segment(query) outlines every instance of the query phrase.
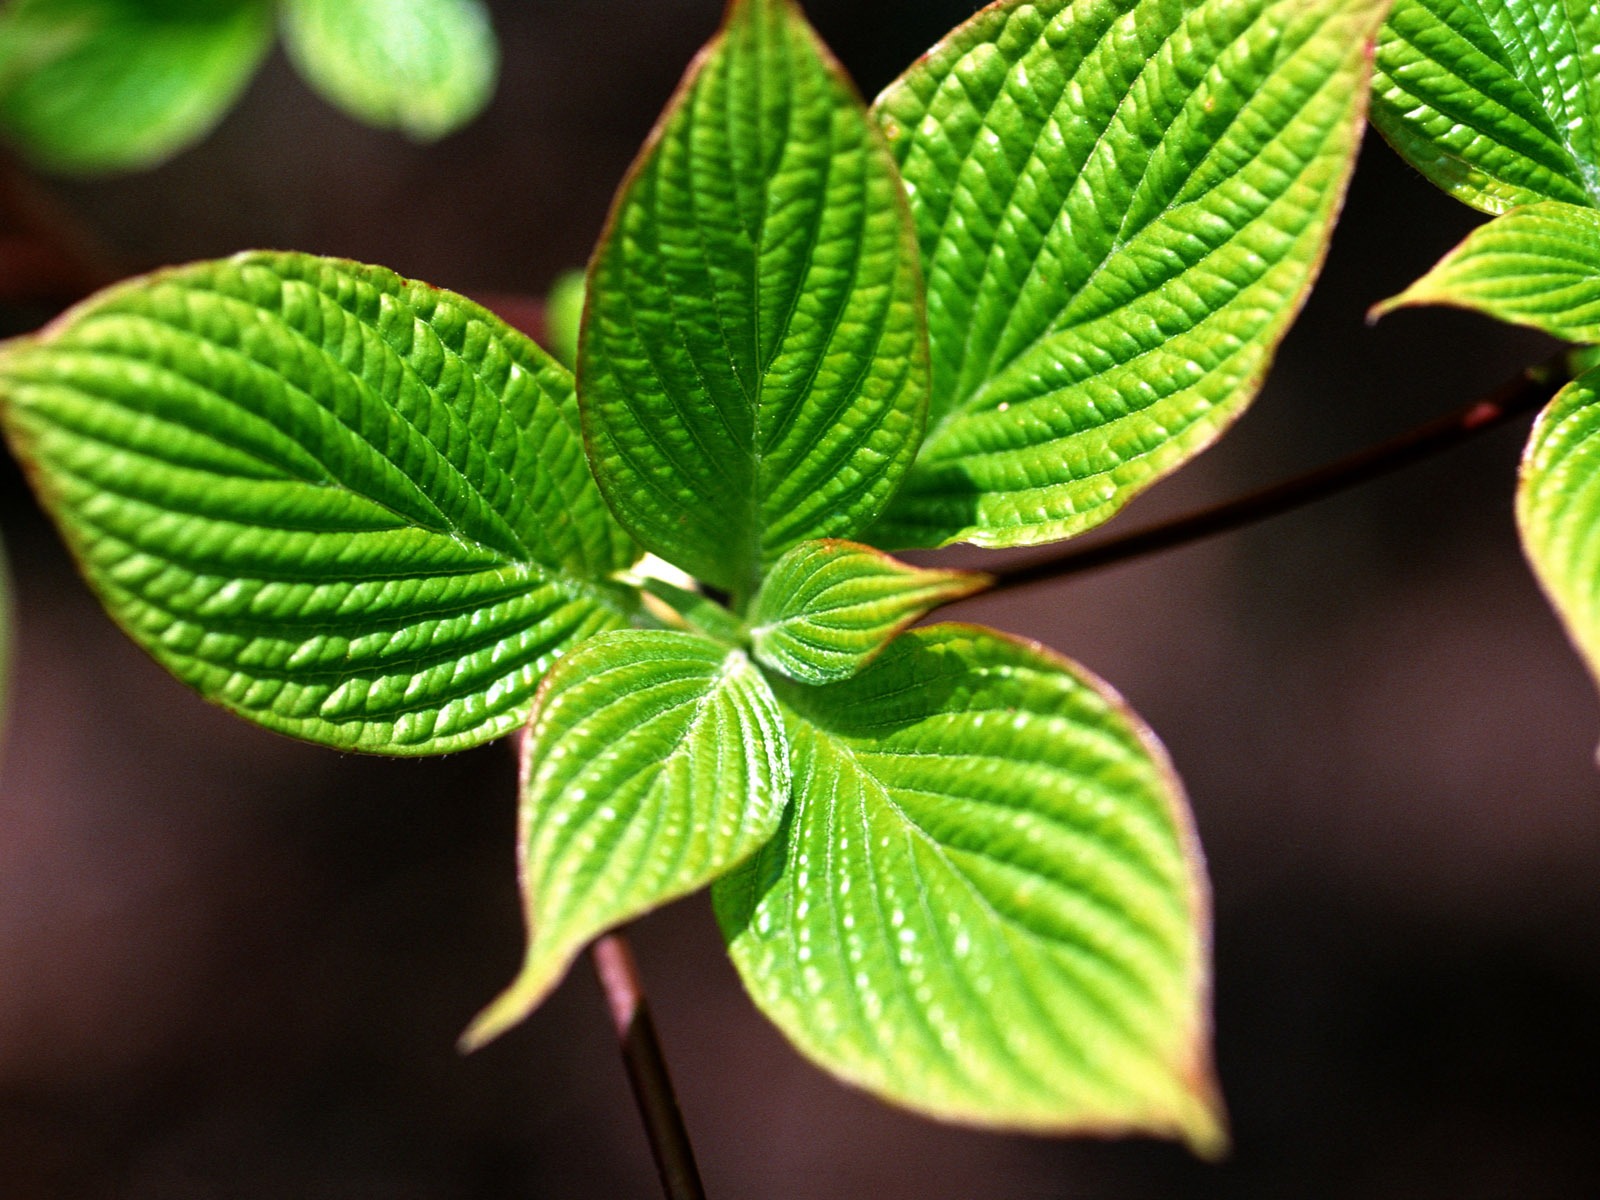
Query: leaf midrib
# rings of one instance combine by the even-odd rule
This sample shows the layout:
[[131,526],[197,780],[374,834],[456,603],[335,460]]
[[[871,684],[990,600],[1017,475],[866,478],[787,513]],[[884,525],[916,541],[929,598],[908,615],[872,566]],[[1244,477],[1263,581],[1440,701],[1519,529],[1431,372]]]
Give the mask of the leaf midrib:
[[[882,780],[859,760],[854,747],[802,716],[814,736],[827,740],[833,752],[851,765],[870,786],[861,790],[862,811],[876,797],[900,827],[908,842],[907,860],[915,867],[918,860],[910,845],[919,844],[967,892],[975,909],[990,921],[1001,939],[1021,938],[1031,947],[1044,950],[1053,969],[1066,973],[1077,985],[1073,990],[1082,1003],[1097,1011],[1108,1026],[1120,1030],[1135,1047],[1142,1040],[1121,1011],[1084,982],[1080,974],[1054,958],[1058,954],[1102,964],[1093,946],[1044,936],[996,909],[952,859],[943,844],[904,811]],[[1083,1057],[1082,1048],[1067,1037],[1013,955],[1001,957],[1011,966],[1021,994],[1030,998],[1039,1017],[1038,1026],[1059,1046],[1110,1089],[1127,1094],[1122,1080],[1105,1075]],[[1103,960],[1113,973],[1133,983],[1135,990],[1148,993],[1148,988],[1118,960]],[[872,893],[882,929],[893,927],[882,909],[883,887],[874,882]],[[1005,1038],[997,1040],[1007,1057],[1036,1082],[1041,1078],[1019,1061]],[[928,930],[939,931],[943,926],[926,911],[925,899],[928,889],[922,886],[917,893],[924,898],[924,914]],[[941,1045],[938,1033],[926,1019],[921,1024],[932,1045]],[[968,1084],[982,1088],[984,1084],[963,1068],[960,1073]],[[874,853],[870,837],[863,840],[863,851],[870,861]],[[917,1005],[909,1004],[910,1011],[921,1013]]]
[[[1541,135],[1542,144],[1566,152],[1567,163],[1551,163],[1528,152],[1526,141],[1515,147],[1506,146],[1499,130],[1485,125],[1476,112],[1460,104],[1441,106],[1441,96],[1422,97],[1388,70],[1382,73],[1394,87],[1456,125],[1470,131],[1479,140],[1511,151],[1545,172],[1579,188],[1594,201],[1600,198],[1600,180],[1574,151],[1566,130],[1559,129],[1547,109],[1512,65],[1473,42],[1437,13],[1437,9],[1423,4],[1431,16],[1473,50],[1500,69],[1516,85],[1527,108],[1522,111],[1512,110],[1475,86],[1473,82],[1422,49],[1391,22],[1386,28],[1387,35],[1404,45],[1419,60],[1447,73],[1450,78],[1507,112],[1525,127]],[[1442,155],[1505,186],[1522,187],[1500,175],[1491,174],[1480,164],[1453,152]],[[1504,48],[1491,22],[1479,7],[1476,13],[1496,42],[1496,50]],[[1434,153],[1443,153],[1429,141],[1427,148]],[[1567,168],[1576,168],[1580,177],[1574,179]]]
[[[1148,221],[1136,227],[1131,226],[1132,213],[1131,208],[1109,242],[1105,253],[1093,264],[1059,318],[1048,325],[1035,337],[1016,347],[1003,363],[996,364],[992,352],[982,380],[945,413],[940,423],[942,428],[960,416],[981,408],[984,395],[1007,381],[1009,374],[1019,361],[1023,361],[1043,344],[1075,328],[1074,310],[1109,266],[1116,261],[1149,225],[1167,210],[1152,213]],[[1263,20],[1272,6],[1268,3],[1225,45],[1215,47],[1208,66],[1213,68],[1232,47],[1244,40]],[[1089,161],[1106,139],[1135,90],[1131,87],[1110,116],[1085,161]],[[1131,296],[1124,302],[1092,316],[1093,321],[1105,319],[1136,304],[1170,280],[1159,280],[1150,290]],[[1207,259],[1221,252],[1239,238],[1252,222],[1231,231],[1226,239],[1200,259],[1187,265],[1180,275],[1193,271]],[[1137,195],[1147,179],[1165,140],[1146,155],[1137,180],[1131,181],[1130,194]],[[1299,51],[1312,35],[1308,34],[1293,47],[1281,49],[1275,59],[1275,65],[1280,65]],[[1172,194],[1181,194],[1183,185],[1209,161],[1209,153],[1195,163],[1182,181],[1176,181]],[[1181,21],[1163,40],[1163,49],[1188,26]],[[1228,127],[1230,131],[1249,105],[1243,105],[1231,115]],[[1039,255],[1034,255],[1029,265],[1028,280],[1032,279],[1039,268]],[[1302,162],[1291,184],[1301,178],[1315,159]],[[1325,89],[1325,81],[1299,111],[1304,112]],[[1198,91],[1198,87],[1188,92],[1179,109]],[[1268,140],[1267,148],[1281,140],[1280,136]],[[1182,207],[1191,207],[1202,202],[1198,198]],[[986,258],[985,279],[993,256]],[[996,350],[1004,339],[1003,335],[996,338]],[[1217,139],[1219,143],[1227,135],[1225,130]],[[1144,77],[1146,71],[1141,71],[1135,82]],[[1259,154],[1250,161],[1259,160]]]
[[[263,307],[204,281],[193,283],[176,281],[179,288],[215,297],[220,304],[242,307],[276,321],[278,330],[315,352],[334,371],[344,370],[364,397],[397,418],[430,451],[449,474],[505,532],[511,540],[512,554],[466,534],[402,465],[385,454],[338,410],[321,404],[312,393],[275,371],[282,384],[334,419],[341,428],[410,483],[452,537],[514,561],[517,555],[531,562],[535,557],[519,531],[451,457],[400,408],[380,395],[363,375],[345,366],[327,346],[312,339],[281,311]],[[457,423],[470,435],[470,422],[437,397],[435,389],[424,380],[406,354],[392,344],[381,330],[313,280],[298,276],[279,276],[279,297],[297,285],[305,288],[383,345],[409,381],[446,412],[447,422]],[[479,389],[491,395],[493,390],[478,372],[477,365],[450,347],[428,321],[414,314],[413,321],[422,324],[437,339],[445,355],[459,364],[463,376],[474,384],[474,403]],[[273,367],[250,356],[243,347],[214,342],[161,316],[134,311],[152,321],[269,371]],[[294,442],[320,464],[331,482],[387,511],[394,511],[384,502],[353,487],[332,470],[317,451],[283,431],[282,436]],[[485,461],[510,483],[514,482],[490,447],[471,438]],[[371,288],[380,298],[390,295],[363,277],[356,282]],[[228,403],[238,404],[198,381],[192,381]],[[395,299],[404,300],[408,288],[402,284]],[[396,511],[394,515],[408,525],[414,523]]]

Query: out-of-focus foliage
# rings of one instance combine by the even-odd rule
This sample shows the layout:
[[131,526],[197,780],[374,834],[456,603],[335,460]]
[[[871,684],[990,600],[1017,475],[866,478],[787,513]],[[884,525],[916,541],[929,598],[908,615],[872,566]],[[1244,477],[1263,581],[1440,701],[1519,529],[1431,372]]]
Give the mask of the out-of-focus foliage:
[[475,115],[490,96],[496,73],[497,49],[481,0],[280,0],[11,0],[0,12],[0,132],[29,158],[47,170],[84,174],[151,167],[201,139],[225,115],[272,46],[275,20],[281,18],[291,54],[308,80],[330,101],[362,120],[428,140],[444,135]]

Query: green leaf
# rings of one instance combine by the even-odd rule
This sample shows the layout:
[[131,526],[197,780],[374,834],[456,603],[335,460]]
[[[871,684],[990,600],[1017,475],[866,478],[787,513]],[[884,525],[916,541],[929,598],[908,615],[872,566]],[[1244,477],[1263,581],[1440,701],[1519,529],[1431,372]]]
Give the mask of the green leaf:
[[918,460],[872,540],[883,545],[1032,544],[1071,536],[1110,517],[1124,502],[1211,443],[1251,400],[1322,259],[1362,130],[1370,43],[1386,0],[1039,0],[1003,0],[980,11],[889,87],[874,105],[910,191],[927,283],[933,386],[927,436]]
[[1556,202],[1544,202],[1511,210],[1474,230],[1434,268],[1400,294],[1374,307],[1374,318],[1406,306],[1451,305],[1482,313],[1499,320],[1531,327],[1573,342],[1600,342],[1600,211]]
[[746,639],[743,623],[723,606],[707,596],[659,578],[645,577],[639,581],[647,608],[665,618],[672,626],[696,631],[729,645],[741,645]]
[[771,839],[789,796],[789,772],[782,718],[768,685],[741,651],[680,632],[628,630],[592,638],[559,662],[547,677],[523,748],[519,838],[520,873],[529,938],[525,962],[515,982],[477,1019],[462,1039],[464,1048],[476,1048],[523,1019],[560,980],[575,955],[596,934],[709,883]]
[[1584,374],[1563,389],[1537,419],[1524,454],[1517,496],[1517,519],[1523,547],[1543,587],[1596,680],[1600,682],[1600,368]]
[[917,569],[864,545],[835,540],[801,542],[775,564],[751,607],[751,648],[762,663],[802,683],[821,684],[845,679],[859,671],[899,632],[936,607],[984,589],[992,580],[975,572]]
[[1377,44],[1371,121],[1403,157],[1446,192],[1482,211],[1494,213],[1545,199],[1592,207],[1600,201],[1600,11],[1591,0],[1397,0]]
[[790,0],[734,0],[723,28],[692,66],[616,200],[593,263],[578,370],[586,436],[600,486],[619,517],[643,546],[742,602],[752,593],[763,568],[800,540],[855,533],[880,511],[916,451],[926,404],[926,353],[912,234],[892,162],[846,78]]
[[272,44],[271,11],[267,0],[15,0],[0,13],[0,128],[38,165],[58,172],[89,173],[150,167],[183,149],[208,133],[244,88]]
[[563,273],[555,282],[548,293],[545,310],[546,345],[554,357],[569,368],[575,363],[586,289],[585,274],[579,270]]
[[1206,887],[1180,787],[1155,739],[1104,685],[1041,649],[974,627],[943,625],[906,632],[859,676],[822,688],[781,685],[794,764],[793,800],[778,836],[743,868],[714,887],[714,900],[736,964],[755,1001],[805,1054],[836,1074],[890,1100],[932,1115],[978,1124],[1045,1131],[1144,1132],[1183,1136],[1205,1153],[1222,1145],[1221,1116],[1207,1059]]
[[552,657],[585,636],[624,624],[631,609],[625,591],[602,581],[635,554],[604,508],[582,456],[571,376],[521,334],[469,300],[374,267],[304,255],[258,253],[156,273],[100,293],[37,336],[9,343],[0,354],[0,410],[16,450],[109,611],[164,665],[210,698],[269,727],[333,746],[391,753],[427,754],[479,743],[520,725]]
[[434,140],[465,124],[486,105],[494,89],[499,55],[488,14],[481,0],[283,0],[282,17],[286,49],[303,75],[326,99],[360,120],[376,126],[396,128],[419,140]]

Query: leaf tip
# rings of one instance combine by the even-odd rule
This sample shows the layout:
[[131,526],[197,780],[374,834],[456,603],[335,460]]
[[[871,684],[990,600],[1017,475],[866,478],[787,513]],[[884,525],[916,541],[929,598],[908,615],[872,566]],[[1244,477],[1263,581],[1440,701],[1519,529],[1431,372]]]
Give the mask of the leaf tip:
[[550,955],[535,957],[530,953],[519,974],[508,987],[477,1015],[457,1040],[457,1050],[463,1054],[472,1053],[505,1034],[528,1017],[546,998],[563,975],[566,962],[559,962],[553,970]]
[[1368,308],[1365,315],[1365,322],[1368,327],[1374,326],[1383,318],[1400,308],[1415,306],[1426,302],[1416,297],[1414,285],[1393,296],[1375,303]]
[[1219,1101],[1212,1100],[1202,1106],[1198,1114],[1184,1130],[1184,1142],[1196,1156],[1207,1162],[1214,1163],[1224,1160],[1229,1154],[1231,1147],[1226,1118]]
[[1180,1115],[1177,1133],[1195,1155],[1205,1161],[1215,1163],[1226,1158],[1232,1148],[1226,1110],[1214,1072],[1203,1050],[1196,1054],[1189,1068],[1182,1073],[1186,1096],[1191,1102],[1186,1111]]

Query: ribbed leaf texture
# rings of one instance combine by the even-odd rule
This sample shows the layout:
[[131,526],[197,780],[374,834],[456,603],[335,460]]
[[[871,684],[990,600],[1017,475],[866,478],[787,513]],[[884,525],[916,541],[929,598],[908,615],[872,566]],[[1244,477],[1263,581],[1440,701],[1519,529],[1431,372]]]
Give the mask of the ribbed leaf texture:
[[477,114],[492,95],[499,52],[482,0],[282,0],[282,16],[286,48],[303,75],[332,103],[371,125],[397,128],[417,139],[432,140],[450,132]]
[[800,540],[854,534],[878,514],[915,452],[926,410],[926,352],[913,237],[892,162],[852,88],[791,0],[734,0],[724,27],[693,65],[619,195],[592,265],[578,370],[586,436],[601,488],[624,524],[645,547],[710,584],[748,600],[763,568]]
[[782,718],[768,685],[742,652],[694,635],[671,631],[627,630],[594,637],[561,660],[547,677],[524,745],[520,816],[520,873],[529,937],[526,961],[517,979],[475,1023],[462,1040],[468,1048],[483,1044],[525,1017],[561,979],[572,959],[591,938],[617,924],[704,885],[756,851],[774,832],[789,794],[789,764]]
[[1443,190],[1489,214],[1545,199],[1589,206],[1600,204],[1600,75],[1593,49],[1600,41],[1600,8],[1591,0],[1397,0],[1378,41],[1371,120],[1397,151]]
[[1591,370],[1564,388],[1537,419],[1524,455],[1517,497],[1517,521],[1525,553],[1595,679],[1600,683],[1600,370]]
[[882,545],[1029,544],[1067,537],[1107,519],[1132,496],[1208,445],[1250,400],[1320,265],[1363,126],[1370,46],[1385,0],[1001,0],[958,28],[880,97],[874,107],[909,187],[926,277],[933,387],[927,439],[906,484],[871,540]]
[[150,167],[198,140],[214,126],[248,82],[272,43],[271,5],[267,0],[13,0],[0,11],[0,129],[40,166],[61,172],[90,173]]
[[977,628],[944,624],[903,634],[857,677],[824,688],[776,687],[789,717],[795,797],[775,841],[713,890],[717,911],[744,983],[760,1006],[808,1057],[883,1097],[931,1115],[986,1125],[1053,1131],[1136,1131],[1180,1135],[1204,1152],[1221,1146],[1221,1118],[1208,1063],[1205,888],[1181,790],[1154,738],[1105,686],[1038,648]]
[[259,253],[157,273],[100,293],[36,336],[9,343],[0,354],[0,399],[8,434],[91,581],[116,619],[162,663],[205,695],[266,726],[334,746],[390,753],[425,754],[476,744],[524,721],[540,676],[563,647],[627,620],[626,593],[602,581],[635,553],[604,507],[583,460],[571,376],[527,339],[469,300],[369,266],[296,254]]
[[[1420,281],[1374,310],[1380,314],[1404,305],[1450,304],[1579,342],[1600,342],[1600,103],[1600,9],[1590,0],[1398,0],[1378,45],[1373,121],[1400,153],[1449,194],[1496,217],[1471,234]],[[1596,376],[1591,370],[1566,387],[1539,417],[1525,451],[1517,498],[1518,523],[1525,553],[1593,673],[1600,671],[1600,491],[1593,486],[1600,463],[1600,418],[1595,401]]]
[[1476,311],[1500,320],[1534,328],[1573,342],[1600,342],[1600,211],[1557,202],[1544,202],[1517,208],[1480,226],[1426,275],[1398,295],[1374,308],[1378,315],[1406,306],[1444,304]]
[[835,539],[800,543],[775,564],[754,601],[749,619],[751,644],[757,660],[791,678],[811,685],[838,681],[857,673],[900,631],[936,607],[980,590],[990,582],[988,577],[974,572],[915,569],[867,546]]

